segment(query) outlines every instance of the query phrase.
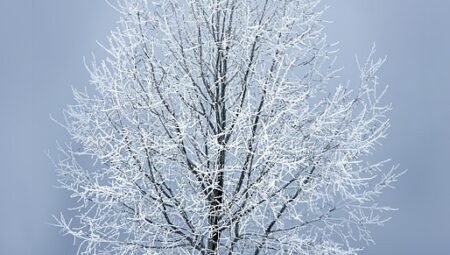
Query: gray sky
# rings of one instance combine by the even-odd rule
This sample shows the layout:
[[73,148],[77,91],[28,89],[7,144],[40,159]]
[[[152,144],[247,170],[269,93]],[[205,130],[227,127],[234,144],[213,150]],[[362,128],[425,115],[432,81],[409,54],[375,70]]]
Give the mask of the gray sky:
[[[450,177],[450,48],[450,2],[439,0],[350,0],[342,1],[324,0],[331,7],[326,14],[327,19],[335,21],[326,28],[330,41],[340,41],[339,64],[345,66],[342,76],[355,82],[358,78],[355,60],[355,54],[363,58],[367,55],[373,42],[377,43],[378,55],[389,57],[381,73],[381,82],[390,85],[386,101],[393,103],[394,109],[390,114],[392,127],[383,146],[378,148],[375,158],[391,158],[409,172],[401,178],[396,189],[384,194],[381,202],[401,209],[389,215],[394,217],[386,226],[372,228],[377,245],[368,247],[362,254],[394,254],[398,255],[423,254],[450,254],[450,186],[447,181]],[[84,68],[82,58],[94,52],[99,59],[104,54],[95,41],[104,41],[110,30],[115,27],[116,13],[102,0],[80,0],[74,1],[46,0],[0,1],[0,54],[0,112],[1,116],[0,135],[1,142],[0,149],[1,168],[0,175],[0,254],[21,255],[50,254],[75,254],[71,237],[61,237],[55,228],[47,224],[52,221],[51,216],[70,205],[67,193],[51,187],[56,184],[54,169],[44,152],[54,148],[56,140],[68,141],[64,131],[48,119],[51,112],[58,119],[65,104],[72,103],[71,86],[82,87],[87,84],[88,76]]]

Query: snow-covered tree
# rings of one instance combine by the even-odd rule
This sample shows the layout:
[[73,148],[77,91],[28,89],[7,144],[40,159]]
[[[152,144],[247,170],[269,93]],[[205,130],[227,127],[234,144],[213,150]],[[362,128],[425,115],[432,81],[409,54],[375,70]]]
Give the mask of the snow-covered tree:
[[90,87],[83,91],[73,91],[76,103],[67,107],[63,124],[72,138],[72,143],[61,147],[61,156],[57,163],[61,187],[70,191],[78,201],[74,221],[58,216],[57,221],[63,232],[79,239],[79,254],[356,254],[361,246],[372,240],[367,226],[383,224],[380,213],[390,208],[378,206],[375,199],[400,176],[395,167],[385,170],[385,162],[369,163],[368,156],[385,135],[389,124],[386,114],[391,107],[380,102],[384,89],[377,90],[377,71],[385,60],[371,57],[360,67],[360,83],[356,89],[339,85],[333,65],[337,46],[328,43],[323,32],[322,8],[319,0],[120,0],[112,5],[121,15],[119,26],[111,35],[105,49],[110,54],[107,58],[88,67],[91,76]]

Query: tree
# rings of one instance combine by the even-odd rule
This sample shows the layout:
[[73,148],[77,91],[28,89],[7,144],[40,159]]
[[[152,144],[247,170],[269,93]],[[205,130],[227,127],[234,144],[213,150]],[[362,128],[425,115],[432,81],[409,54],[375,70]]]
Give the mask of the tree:
[[[93,63],[89,69],[92,86],[84,91],[74,90],[75,104],[66,107],[63,124],[71,136],[74,144],[61,147],[62,156],[57,164],[61,187],[70,191],[78,200],[76,223],[59,216],[57,221],[63,232],[81,240],[78,253],[85,254],[356,254],[361,243],[372,241],[368,226],[384,223],[380,213],[391,208],[378,206],[375,199],[401,175],[393,168],[389,171],[383,170],[385,162],[369,163],[368,156],[385,135],[389,124],[386,114],[391,107],[380,102],[385,90],[377,90],[377,71],[385,60],[372,58],[374,50],[364,65],[360,65],[361,77],[359,87],[353,91],[347,86],[336,85],[335,46],[327,42],[323,30],[322,9],[318,0],[120,0],[112,6],[122,15],[118,29],[109,36],[109,45],[104,47],[109,54],[105,60]],[[85,158],[94,160],[91,167]]]

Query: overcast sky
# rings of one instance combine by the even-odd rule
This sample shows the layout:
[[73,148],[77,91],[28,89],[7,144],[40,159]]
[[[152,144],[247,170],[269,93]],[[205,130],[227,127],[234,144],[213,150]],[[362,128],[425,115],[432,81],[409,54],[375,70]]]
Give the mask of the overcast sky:
[[[354,82],[358,79],[355,61],[355,54],[364,59],[375,41],[380,56],[388,55],[388,60],[381,72],[381,82],[390,86],[385,102],[393,102],[394,109],[390,115],[392,127],[383,146],[378,148],[375,158],[391,158],[409,172],[402,177],[395,190],[387,192],[381,199],[383,203],[401,209],[388,215],[394,217],[383,227],[373,228],[376,245],[370,246],[361,254],[375,255],[382,254],[409,255],[414,254],[450,254],[450,170],[450,14],[450,1],[436,0],[324,0],[331,7],[325,17],[333,22],[326,29],[330,41],[340,41],[339,65],[346,66],[341,76]],[[50,226],[52,214],[57,214],[71,204],[67,193],[53,188],[56,183],[54,169],[46,155],[46,151],[55,148],[56,141],[68,141],[64,131],[49,120],[49,113],[58,118],[64,105],[72,102],[71,86],[82,88],[87,84],[88,76],[83,65],[83,56],[89,57],[92,51],[100,59],[104,54],[95,41],[104,41],[110,30],[114,28],[117,15],[103,0],[79,0],[75,1],[43,0],[4,1],[0,2],[0,102],[1,123],[0,128],[0,228],[0,254],[17,255],[58,254],[75,254],[76,250],[70,237],[61,237],[56,228]]]

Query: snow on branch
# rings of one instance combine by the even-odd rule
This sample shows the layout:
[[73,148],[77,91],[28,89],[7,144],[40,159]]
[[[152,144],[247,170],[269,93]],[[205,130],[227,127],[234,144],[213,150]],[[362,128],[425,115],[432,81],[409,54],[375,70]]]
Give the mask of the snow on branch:
[[335,45],[327,43],[323,30],[322,10],[319,0],[119,0],[110,4],[122,14],[119,26],[102,46],[108,53],[108,57],[89,66],[90,87],[85,91],[74,90],[75,103],[66,108],[61,125],[66,128],[72,139],[72,145],[60,146],[60,159],[55,163],[59,171],[59,184],[77,199],[76,218],[68,220],[62,215],[55,220],[63,232],[80,240],[78,254],[357,254],[361,243],[372,242],[368,226],[381,224],[386,220],[379,215],[390,208],[378,205],[377,197],[401,175],[396,168],[386,172],[386,161],[371,164],[367,159],[385,136],[390,123],[387,117],[390,106],[382,103],[385,89],[379,88],[377,73],[385,59],[374,59],[374,49],[365,64],[358,64],[361,72],[359,89],[354,90],[337,84],[334,63]]

